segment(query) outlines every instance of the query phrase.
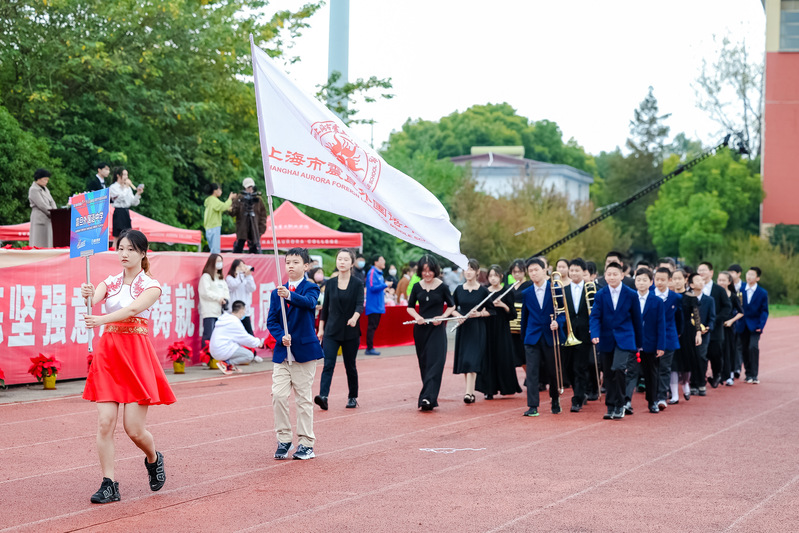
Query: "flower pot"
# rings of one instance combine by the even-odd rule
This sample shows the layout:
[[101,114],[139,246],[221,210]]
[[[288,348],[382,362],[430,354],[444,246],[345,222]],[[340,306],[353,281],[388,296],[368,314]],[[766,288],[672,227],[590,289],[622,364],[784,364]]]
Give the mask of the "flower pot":
[[173,369],[175,374],[184,374],[185,372],[185,363],[183,362],[173,362]]
[[43,389],[48,390],[56,390],[56,383],[57,375],[52,375],[43,377]]
[[209,369],[218,369],[217,360],[213,358],[212,357],[209,361],[208,366]]

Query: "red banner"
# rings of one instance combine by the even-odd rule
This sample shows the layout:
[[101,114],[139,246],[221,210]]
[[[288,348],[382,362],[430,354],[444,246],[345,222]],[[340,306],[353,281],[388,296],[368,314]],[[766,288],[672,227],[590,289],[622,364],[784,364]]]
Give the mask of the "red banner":
[[[86,271],[85,258],[69,259],[68,249],[59,254],[54,251],[46,255],[23,251],[4,251],[0,257],[0,368],[4,371],[6,385],[36,382],[28,372],[30,358],[42,353],[56,356],[61,363],[60,379],[82,378],[87,374],[88,334],[82,322],[82,314],[86,312],[85,303],[80,296],[80,285],[85,281]],[[150,323],[150,336],[164,366],[171,364],[166,355],[168,346],[176,341],[183,341],[193,349],[193,363],[199,360],[201,329],[198,310],[199,305],[198,282],[208,254],[169,252],[150,252],[151,274],[162,286],[162,296],[152,308]],[[235,258],[242,258],[255,269],[256,290],[253,294],[252,324],[256,337],[268,336],[266,325],[270,294],[277,282],[273,255],[244,255],[224,254],[225,274]],[[116,253],[109,252],[91,256],[91,280],[96,286],[108,276],[122,271]],[[104,303],[93,308],[95,314],[104,314]],[[92,345],[97,345],[97,331]]]

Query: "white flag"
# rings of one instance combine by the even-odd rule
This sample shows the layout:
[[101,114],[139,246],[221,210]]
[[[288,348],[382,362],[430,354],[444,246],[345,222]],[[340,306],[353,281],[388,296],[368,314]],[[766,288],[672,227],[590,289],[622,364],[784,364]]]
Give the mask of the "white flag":
[[267,193],[354,219],[396,236],[410,243],[438,254],[465,268],[467,260],[459,248],[460,233],[450,222],[448,213],[435,196],[413,179],[387,164],[372,148],[358,139],[336,116],[317,100],[304,94],[273,62],[260,48],[254,45],[251,38],[257,109]]

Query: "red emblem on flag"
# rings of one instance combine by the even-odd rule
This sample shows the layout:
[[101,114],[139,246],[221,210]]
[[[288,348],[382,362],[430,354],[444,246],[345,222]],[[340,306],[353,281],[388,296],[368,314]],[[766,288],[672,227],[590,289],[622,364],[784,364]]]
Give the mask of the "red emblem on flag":
[[381,164],[380,159],[368,153],[356,143],[343,128],[333,121],[315,122],[311,127],[311,131],[316,139],[351,173],[355,175],[369,190],[374,191],[380,178],[381,170]]

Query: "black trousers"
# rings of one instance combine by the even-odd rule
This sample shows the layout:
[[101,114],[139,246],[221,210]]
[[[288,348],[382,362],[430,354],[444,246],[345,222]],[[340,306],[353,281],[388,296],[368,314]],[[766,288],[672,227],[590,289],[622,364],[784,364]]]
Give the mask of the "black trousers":
[[368,314],[367,319],[368,319],[366,341],[366,349],[371,350],[374,348],[373,344],[375,332],[379,325],[382,315],[378,313]]
[[625,402],[625,380],[627,364],[631,352],[617,347],[611,352],[603,352],[600,354],[603,362],[604,384],[606,389],[605,402],[606,406],[618,409],[623,407]]
[[707,356],[711,366],[712,378],[717,379],[722,375],[723,359],[724,357],[723,350],[724,336],[718,340],[711,339],[708,347]]
[[759,367],[759,342],[761,333],[749,331],[748,329],[744,328],[740,335],[743,355],[743,362],[746,373],[746,378],[758,379]]
[[710,342],[708,337],[711,333],[708,333],[702,337],[703,343],[695,348],[694,366],[692,369],[690,383],[691,388],[698,388],[706,386],[706,376],[708,364],[708,351]]
[[638,383],[639,378],[642,374],[641,365],[638,361],[635,352],[630,352],[627,362],[627,368],[625,378],[625,402],[631,402],[634,393]]
[[252,254],[256,254],[260,253],[259,243],[251,239],[237,239],[234,245],[233,249],[233,253],[241,253],[243,252],[245,241],[248,246],[248,253]]
[[724,341],[722,345],[723,350],[722,355],[722,359],[721,376],[722,380],[731,379],[736,356],[736,336],[730,327],[724,327]]
[[669,396],[670,398],[670,377],[674,355],[674,350],[666,350],[663,356],[659,357],[658,384],[658,388],[657,401],[666,401]]
[[598,396],[600,389],[602,365],[600,355],[593,346],[589,350],[589,355],[588,372],[589,376],[587,384],[587,394],[590,396]]
[[337,354],[340,347],[347,377],[348,389],[348,398],[358,398],[358,377],[356,365],[356,359],[360,341],[359,337],[349,340],[340,340],[324,337],[322,346],[324,354],[324,365],[320,385],[320,396],[328,397],[332,378],[337,360]]
[[205,342],[210,342],[211,336],[215,326],[215,322],[217,321],[217,317],[207,317],[203,319],[203,331],[201,347],[205,346]]
[[549,395],[553,402],[557,402],[559,398],[557,380],[555,369],[554,348],[547,345],[543,337],[544,333],[535,345],[525,344],[526,366],[526,373],[527,401],[528,407],[536,409],[539,405],[539,392],[538,388],[540,364],[543,366],[545,379],[549,386]]
[[564,358],[564,366],[568,360],[570,365],[569,372],[569,376],[573,391],[572,401],[572,405],[584,405],[589,389],[589,381],[594,371],[592,359],[592,345],[589,341],[585,341],[578,345],[561,348],[563,354],[568,354]]
[[659,373],[660,361],[655,352],[642,352],[640,353],[641,359],[641,371],[643,374],[646,390],[645,394],[647,402],[650,406],[657,403],[659,396]]
[[743,352],[740,334],[733,332],[734,337],[735,341],[735,358],[733,364],[733,372],[737,372],[740,373],[743,365]]

